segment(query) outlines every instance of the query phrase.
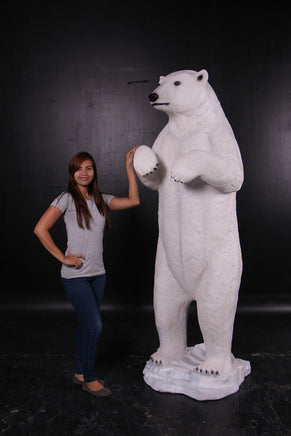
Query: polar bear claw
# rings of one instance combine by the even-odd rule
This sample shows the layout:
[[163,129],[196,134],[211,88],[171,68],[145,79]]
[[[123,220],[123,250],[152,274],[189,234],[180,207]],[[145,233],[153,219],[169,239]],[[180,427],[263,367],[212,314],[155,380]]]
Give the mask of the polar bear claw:
[[195,372],[201,374],[199,375],[214,376],[216,377],[222,375],[231,368],[232,364],[230,359],[214,357],[210,357],[205,359],[202,363],[198,365],[194,368]]
[[198,366],[195,368],[195,372],[199,374],[199,375],[212,376],[218,376],[220,375],[219,371],[211,369],[207,370],[208,369],[204,370]]
[[158,164],[159,165],[157,162],[155,167],[151,169],[152,170],[143,175],[143,177],[146,177],[150,175],[148,174],[154,174],[154,170],[155,172],[158,168]]
[[150,358],[152,362],[156,364],[156,365],[163,366],[164,364],[162,360],[155,359],[152,357]]
[[[165,354],[160,350],[158,349],[156,352],[151,355],[150,359],[155,365],[162,366],[168,366],[172,362],[175,357],[176,360],[177,356],[175,355]],[[182,353],[180,357],[182,358],[184,355],[184,353]]]

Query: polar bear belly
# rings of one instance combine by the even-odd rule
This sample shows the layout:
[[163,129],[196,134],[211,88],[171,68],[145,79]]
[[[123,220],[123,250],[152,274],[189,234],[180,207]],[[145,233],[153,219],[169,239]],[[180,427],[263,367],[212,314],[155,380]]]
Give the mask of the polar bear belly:
[[195,288],[203,275],[207,266],[206,235],[205,223],[203,219],[204,212],[199,199],[192,195],[190,198],[183,185],[170,181],[159,192],[159,234],[164,247],[168,265],[178,284],[185,290],[189,292],[194,284]]
[[190,185],[178,184],[169,180],[161,188],[159,192],[159,228],[160,238],[163,244],[168,265],[171,272],[180,286],[186,291],[192,293],[199,285],[211,261],[216,257],[215,252],[219,252],[226,242],[232,244],[237,235],[236,219],[232,199],[228,196],[219,193],[215,190],[202,182]]

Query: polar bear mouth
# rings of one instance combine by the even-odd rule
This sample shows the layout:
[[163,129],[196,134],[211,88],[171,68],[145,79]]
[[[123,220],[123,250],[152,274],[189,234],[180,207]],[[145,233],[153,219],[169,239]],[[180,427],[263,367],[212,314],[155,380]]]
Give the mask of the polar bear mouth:
[[170,105],[170,103],[153,103],[152,106],[157,106],[166,105]]

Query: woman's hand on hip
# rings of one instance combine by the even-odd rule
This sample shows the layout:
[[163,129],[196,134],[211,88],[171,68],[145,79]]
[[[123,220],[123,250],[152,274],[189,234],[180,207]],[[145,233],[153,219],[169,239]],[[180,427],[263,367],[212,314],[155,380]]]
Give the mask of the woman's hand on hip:
[[81,260],[82,259],[87,259],[81,254],[71,254],[69,250],[68,252],[64,259],[62,263],[68,266],[72,266],[76,269],[80,268],[81,267],[83,263]]

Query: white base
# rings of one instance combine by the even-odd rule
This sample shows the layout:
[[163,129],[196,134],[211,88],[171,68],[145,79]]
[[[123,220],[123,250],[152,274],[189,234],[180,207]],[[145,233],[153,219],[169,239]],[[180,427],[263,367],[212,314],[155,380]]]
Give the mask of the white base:
[[200,401],[209,400],[215,400],[223,398],[238,391],[246,376],[250,374],[251,370],[250,362],[232,357],[232,368],[225,374],[217,376],[211,376],[196,374],[195,369],[205,358],[205,344],[199,344],[188,349],[187,355],[182,359],[178,361],[172,361],[171,365],[165,366],[158,365],[151,360],[147,362],[143,372],[145,382],[156,391],[183,394]]

